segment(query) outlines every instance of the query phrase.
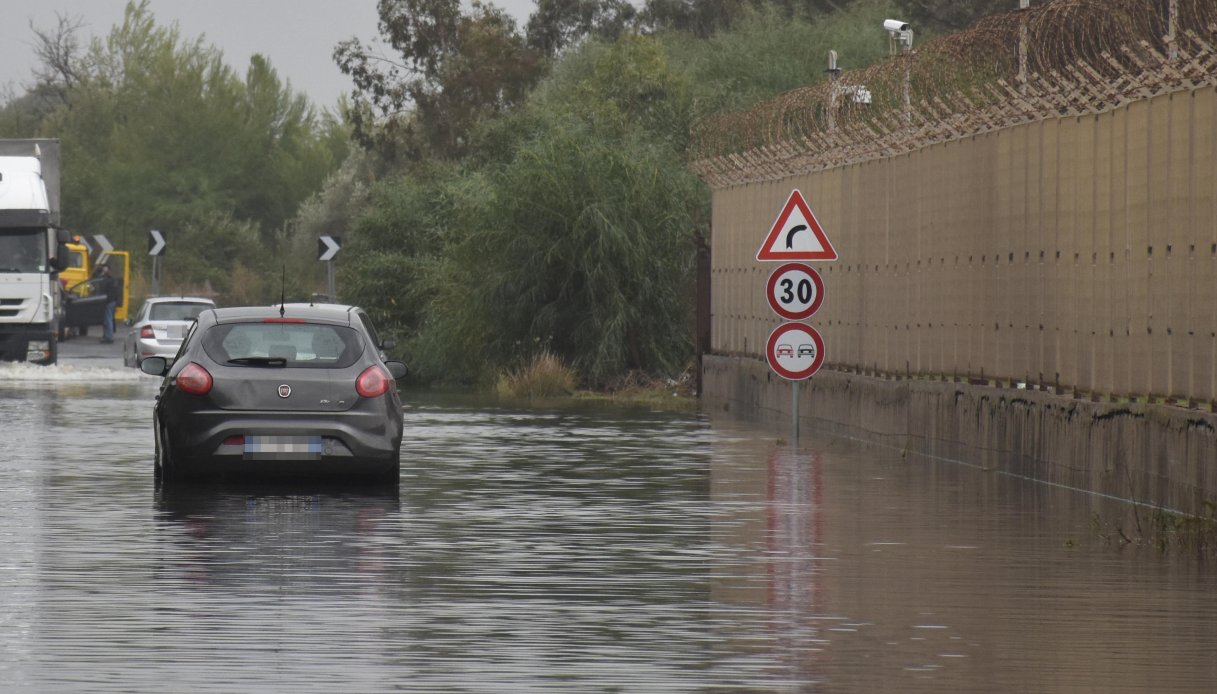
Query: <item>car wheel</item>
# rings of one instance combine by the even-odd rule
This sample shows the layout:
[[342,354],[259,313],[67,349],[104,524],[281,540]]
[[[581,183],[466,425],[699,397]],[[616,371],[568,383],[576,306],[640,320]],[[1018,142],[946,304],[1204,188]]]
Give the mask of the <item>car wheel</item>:
[[400,482],[400,442],[395,448],[395,452],[386,459],[387,465],[384,471],[375,476],[375,480],[385,485],[397,486]]
[[155,476],[165,483],[178,479],[178,472],[174,464],[172,450],[165,427],[158,420],[155,431]]
[[154,441],[154,478],[159,481],[162,477],[161,461],[162,457],[162,448],[160,428],[159,423],[154,419],[154,425],[153,429]]

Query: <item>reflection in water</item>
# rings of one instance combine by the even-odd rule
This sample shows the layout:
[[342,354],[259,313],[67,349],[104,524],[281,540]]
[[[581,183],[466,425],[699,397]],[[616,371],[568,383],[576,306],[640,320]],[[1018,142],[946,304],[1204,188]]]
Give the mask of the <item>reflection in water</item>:
[[523,410],[469,399],[415,396],[408,405],[400,489],[201,486],[157,490],[152,480],[149,416],[155,386],[115,379],[91,384],[0,383],[0,419],[9,455],[0,462],[0,689],[19,691],[633,691],[862,692],[893,691],[1209,691],[1217,679],[1217,595],[1209,566],[1186,557],[1115,551],[1090,536],[1089,515],[1113,503],[957,465],[902,458],[897,452],[837,439],[808,439],[801,451],[773,445],[774,435],[727,420],[576,403],[563,408]]
[[158,516],[165,538],[176,546],[171,556],[179,559],[160,572],[158,580],[246,587],[263,585],[269,566],[286,576],[306,576],[324,595],[333,583],[375,589],[384,582],[383,546],[374,539],[381,525],[401,510],[397,489],[352,486],[348,488],[323,487],[186,485],[156,489]]

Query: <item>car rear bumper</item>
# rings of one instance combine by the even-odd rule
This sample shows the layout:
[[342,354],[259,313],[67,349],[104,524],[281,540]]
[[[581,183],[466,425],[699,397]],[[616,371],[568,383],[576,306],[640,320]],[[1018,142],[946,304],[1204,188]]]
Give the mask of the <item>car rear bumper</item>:
[[163,342],[140,337],[136,342],[136,349],[139,359],[155,356],[164,357],[170,361],[176,356],[181,344],[180,340],[173,342]]
[[[401,416],[386,418],[384,413],[350,411],[341,413],[275,413],[216,410],[191,412],[185,422],[165,421],[175,472],[183,476],[204,476],[240,474],[278,476],[345,475],[384,475],[400,469],[399,453],[403,430]],[[253,436],[320,437],[320,454],[306,458],[287,454],[256,458],[246,452],[244,439]]]

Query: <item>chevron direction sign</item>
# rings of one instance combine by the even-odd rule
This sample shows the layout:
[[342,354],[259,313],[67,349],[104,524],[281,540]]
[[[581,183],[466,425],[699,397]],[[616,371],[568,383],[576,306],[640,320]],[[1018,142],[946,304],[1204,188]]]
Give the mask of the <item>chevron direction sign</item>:
[[318,242],[318,260],[323,261],[331,261],[341,248],[340,237],[334,236],[324,235],[319,237]]

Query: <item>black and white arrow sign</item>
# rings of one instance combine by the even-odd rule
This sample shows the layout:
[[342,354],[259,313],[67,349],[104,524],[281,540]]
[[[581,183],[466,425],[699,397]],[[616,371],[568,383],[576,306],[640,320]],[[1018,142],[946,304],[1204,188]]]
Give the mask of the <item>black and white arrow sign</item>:
[[94,243],[90,246],[94,245],[99,248],[100,248],[101,252],[109,253],[115,250],[105,235],[98,234],[92,236]]
[[163,255],[165,249],[166,243],[163,233],[157,230],[150,230],[149,247],[149,255],[154,256],[159,256]]
[[341,247],[340,242],[340,237],[324,235],[319,237],[318,248],[318,259],[323,262],[332,260]]

